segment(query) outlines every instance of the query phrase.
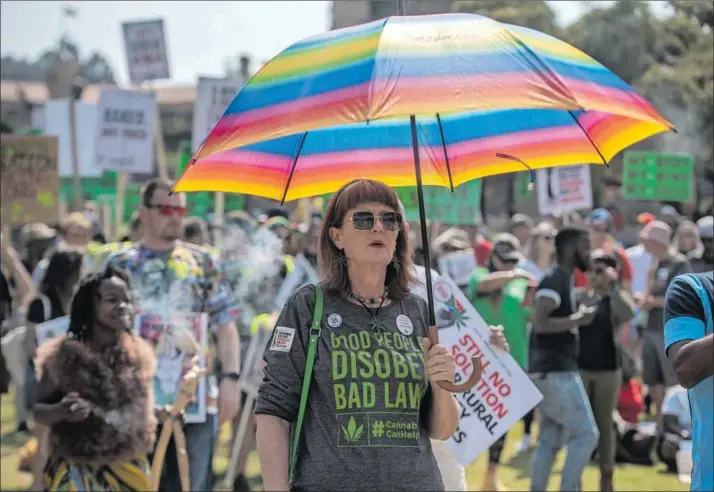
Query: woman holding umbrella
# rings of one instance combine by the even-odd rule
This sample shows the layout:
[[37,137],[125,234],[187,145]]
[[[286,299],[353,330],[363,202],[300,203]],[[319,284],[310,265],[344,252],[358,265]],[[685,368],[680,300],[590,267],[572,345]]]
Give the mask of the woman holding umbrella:
[[[256,406],[258,448],[266,490],[313,490],[317,489],[364,490],[445,490],[428,438],[448,439],[458,427],[460,408],[453,394],[439,387],[438,382],[453,382],[455,371],[453,356],[442,345],[431,345],[428,338],[428,312],[426,302],[409,292],[412,284],[412,250],[403,228],[397,195],[386,185],[371,180],[356,180],[342,187],[332,199],[323,221],[319,241],[319,263],[324,276],[319,288],[309,285],[297,291],[283,309],[265,355],[266,367]],[[323,329],[317,345],[304,415],[300,415],[301,390],[306,369],[308,340],[316,329],[313,317]],[[290,422],[304,422],[293,473],[288,456]]]

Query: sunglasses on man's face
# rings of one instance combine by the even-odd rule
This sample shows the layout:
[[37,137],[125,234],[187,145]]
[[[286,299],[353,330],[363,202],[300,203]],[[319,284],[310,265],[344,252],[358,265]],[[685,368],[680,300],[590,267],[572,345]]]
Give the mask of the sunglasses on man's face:
[[168,217],[175,213],[182,217],[186,216],[187,208],[185,207],[175,206],[159,204],[147,204],[145,208],[152,209],[157,209],[161,215]]
[[394,231],[399,231],[402,227],[402,215],[399,213],[386,211],[376,215],[370,211],[357,211],[353,213],[351,220],[355,229],[362,231],[370,230],[374,227],[376,219],[379,219],[385,230]]

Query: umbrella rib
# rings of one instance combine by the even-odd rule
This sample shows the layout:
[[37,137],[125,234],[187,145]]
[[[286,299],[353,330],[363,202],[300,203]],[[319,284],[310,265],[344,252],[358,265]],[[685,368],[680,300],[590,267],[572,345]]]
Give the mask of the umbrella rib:
[[449,159],[445,142],[444,134],[442,125],[439,113],[436,113],[436,117],[440,134],[442,146],[443,151],[449,180],[450,191],[453,193],[454,189],[452,177],[450,167]]
[[296,167],[297,162],[303,147],[304,142],[308,133],[309,132],[305,132],[302,136],[297,147],[297,151],[292,163],[290,172],[284,191],[283,196],[281,200],[281,206],[285,203],[286,196]]
[[609,164],[599,150],[587,132],[577,118],[572,112],[573,111],[568,110],[568,112],[573,119],[579,127],[591,144],[593,148],[598,154],[605,165],[609,168]]

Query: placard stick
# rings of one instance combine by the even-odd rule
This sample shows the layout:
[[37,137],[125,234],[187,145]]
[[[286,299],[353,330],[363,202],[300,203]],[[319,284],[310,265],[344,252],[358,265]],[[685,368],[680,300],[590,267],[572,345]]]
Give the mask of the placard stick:
[[164,180],[168,180],[169,178],[166,160],[166,155],[161,118],[160,107],[158,99],[158,95],[152,84],[148,83],[149,90],[154,96],[156,100],[156,116],[154,124],[154,147],[156,155],[158,171],[159,177]]
[[104,200],[101,203],[101,211],[102,229],[104,234],[107,239],[111,237],[113,229],[112,227],[111,212],[111,207],[108,201]]
[[225,200],[225,194],[222,192],[215,192],[215,205],[214,218],[216,226],[214,238],[215,242],[215,247],[220,251],[221,247],[222,235],[222,229],[224,216]]
[[114,239],[118,240],[119,237],[124,215],[126,190],[129,176],[127,172],[121,170],[118,174],[115,209],[114,228]]
[[68,105],[69,109],[70,142],[70,146],[74,184],[74,205],[76,210],[79,211],[82,209],[83,199],[82,195],[81,178],[79,168],[79,162],[76,139],[76,109],[75,107],[76,101],[70,96]]

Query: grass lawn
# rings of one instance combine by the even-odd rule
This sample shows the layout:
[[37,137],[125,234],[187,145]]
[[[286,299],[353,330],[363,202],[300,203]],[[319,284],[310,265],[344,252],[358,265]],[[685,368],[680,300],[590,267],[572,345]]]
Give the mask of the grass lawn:
[[[14,409],[11,394],[1,396],[0,456],[2,463],[0,471],[0,488],[3,492],[25,490],[31,485],[31,475],[18,472],[19,450],[26,441],[29,436],[15,434]],[[617,468],[615,476],[615,490],[642,491],[688,491],[688,485],[680,483],[675,475],[663,473],[663,464],[652,467],[641,467],[628,465]],[[520,455],[515,454],[515,445],[522,433],[522,424],[517,424],[509,436],[503,455],[503,464],[500,470],[500,480],[508,490],[528,490],[529,484],[530,454]],[[224,427],[221,437],[220,449],[214,463],[217,474],[222,475],[225,471],[230,448],[228,427]],[[486,456],[482,455],[467,471],[468,482],[471,490],[479,490],[481,485],[486,464]],[[247,476],[254,490],[262,490],[262,483],[257,456],[254,452],[249,459]],[[599,477],[596,465],[589,465],[585,471],[583,479],[583,491],[595,491],[599,489]],[[548,490],[558,490],[564,455],[562,452],[557,460]]]

